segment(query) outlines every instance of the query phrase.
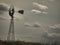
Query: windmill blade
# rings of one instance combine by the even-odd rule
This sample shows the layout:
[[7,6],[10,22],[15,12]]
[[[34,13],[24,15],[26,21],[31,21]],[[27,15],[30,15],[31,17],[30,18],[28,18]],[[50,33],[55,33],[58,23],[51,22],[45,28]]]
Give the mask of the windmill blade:
[[18,13],[23,14],[24,14],[24,10],[18,10]]

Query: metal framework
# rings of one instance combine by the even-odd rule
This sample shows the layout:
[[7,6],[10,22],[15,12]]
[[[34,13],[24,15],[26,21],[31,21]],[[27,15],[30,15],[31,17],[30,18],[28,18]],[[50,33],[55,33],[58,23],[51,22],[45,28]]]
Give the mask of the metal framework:
[[15,41],[15,37],[14,28],[14,19],[11,19],[9,30],[7,38],[8,41]]

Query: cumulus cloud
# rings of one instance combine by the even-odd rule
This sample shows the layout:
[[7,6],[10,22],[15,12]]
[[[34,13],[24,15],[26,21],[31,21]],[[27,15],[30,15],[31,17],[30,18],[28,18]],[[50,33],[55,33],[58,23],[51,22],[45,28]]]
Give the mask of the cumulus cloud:
[[5,17],[0,16],[0,20],[7,20],[7,18]]
[[53,37],[60,37],[60,34],[54,33],[48,33],[48,36]]
[[42,36],[43,37],[48,40],[50,41],[48,42],[53,41],[56,40],[54,41],[59,41],[60,39],[60,34],[53,33],[45,32],[44,32]]
[[33,27],[38,28],[42,25],[41,24],[37,23],[30,23],[32,24],[28,23],[24,23],[24,26],[29,27]]
[[53,26],[48,26],[51,28],[55,29],[57,27]]
[[34,9],[33,9],[30,11],[36,14],[47,14],[48,12],[47,11],[48,7],[44,5],[34,2],[33,1],[33,5],[37,6],[40,10]]
[[49,12],[42,12],[42,14],[47,14]]
[[35,5],[39,7],[39,9],[43,10],[47,10],[49,8],[47,6],[34,2],[33,1],[33,5]]
[[6,5],[1,3],[0,6],[0,14],[1,14],[8,10],[7,6]]
[[40,27],[42,25],[38,23],[34,23],[33,26],[34,27]]
[[23,24],[25,25],[23,26],[30,27],[31,25],[31,24],[27,22]]
[[49,32],[52,33],[60,34],[60,24],[54,24],[56,25],[49,26]]
[[57,24],[53,25],[49,26],[49,27],[54,29],[59,28],[60,28],[60,24]]
[[[25,28],[26,27],[35,28],[40,28],[44,33],[41,35],[49,39],[50,38],[51,39],[52,38],[56,38],[56,39],[60,37],[60,29],[56,28],[56,30],[53,26],[54,29],[53,30],[50,26],[48,29],[48,30],[41,24],[37,22],[33,23],[29,23],[28,22],[24,23]],[[45,34],[46,34],[46,35],[45,36]]]
[[36,14],[47,14],[47,12],[42,11],[34,9],[33,9],[30,11]]
[[53,40],[57,41],[60,41],[60,34],[52,33],[48,33],[44,34],[44,37],[51,41],[55,41]]
[[55,25],[50,25],[48,28],[47,33],[46,31],[44,35],[43,33],[43,37],[44,37],[50,40],[57,40],[55,41],[60,40],[60,24],[53,24]]
[[39,10],[34,9],[30,12],[36,13],[34,14],[38,14],[43,13]]
[[49,40],[50,41],[54,41],[52,40],[59,41],[60,39],[60,24],[53,24],[55,25],[50,25],[47,27],[47,31],[43,33],[42,37],[43,37]]

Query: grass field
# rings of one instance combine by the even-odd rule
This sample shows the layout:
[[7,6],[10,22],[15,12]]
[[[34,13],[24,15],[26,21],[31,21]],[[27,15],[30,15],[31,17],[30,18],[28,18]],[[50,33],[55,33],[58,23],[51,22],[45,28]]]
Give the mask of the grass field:
[[0,45],[60,45],[60,42],[59,44],[55,42],[56,43],[49,44],[51,43],[35,43],[37,42],[33,43],[35,42],[31,42],[19,41],[4,41],[0,40]]

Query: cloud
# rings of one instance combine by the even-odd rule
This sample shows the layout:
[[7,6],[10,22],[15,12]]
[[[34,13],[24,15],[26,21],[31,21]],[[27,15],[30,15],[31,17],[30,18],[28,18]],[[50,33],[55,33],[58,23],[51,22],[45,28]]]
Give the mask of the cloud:
[[[50,25],[47,27],[47,31],[44,32],[42,36],[43,37],[48,40],[51,41],[55,41],[53,40],[58,41],[60,40],[60,24],[53,24],[55,25]],[[46,30],[46,29],[45,28],[45,30]]]
[[45,32],[44,32],[42,36],[43,37],[48,40],[50,41],[48,42],[53,41],[56,40],[54,41],[59,41],[60,39],[60,34],[53,33]]
[[47,14],[49,12],[42,12],[42,14]]
[[60,34],[52,33],[48,33],[48,36],[53,37],[60,37]]
[[30,27],[31,27],[35,28],[33,27],[38,28],[42,25],[36,22],[37,23],[31,23],[31,24],[27,22],[23,24],[25,25],[23,26]]
[[40,10],[34,9],[33,9],[30,11],[36,14],[47,14],[49,12],[46,12],[48,8],[47,6],[34,2],[33,1],[33,5],[37,6]]
[[7,20],[7,18],[5,17],[0,16],[0,20]]
[[49,32],[52,33],[60,34],[60,24],[54,24],[56,25],[49,26]]
[[39,9],[43,10],[47,10],[49,8],[47,6],[34,2],[33,1],[33,5],[35,5],[39,7]]
[[34,27],[38,28],[39,27],[42,25],[38,23],[34,23],[33,26]]
[[47,14],[47,12],[43,12],[39,10],[33,9],[30,11],[36,14]]
[[43,13],[39,10],[34,9],[30,12],[36,13],[34,14],[38,14]]
[[56,24],[54,25],[48,26],[53,29],[60,28],[60,24]]
[[55,29],[57,27],[53,26],[49,26],[49,28]]
[[27,22],[23,24],[25,25],[23,26],[30,27],[31,25],[31,24]]
[[47,35],[45,35],[47,39],[52,40],[59,41],[60,39],[60,34],[52,33],[47,33]]
[[50,25],[48,28],[47,32],[44,32],[46,33],[42,36],[50,40],[57,40],[55,41],[60,40],[60,24],[53,24],[55,25]]
[[[60,24],[56,24],[54,25],[49,25],[51,26],[47,27],[48,29],[47,31],[46,27],[43,31],[42,37],[47,39],[51,41],[52,40],[57,40],[55,41],[60,40],[60,27],[59,29],[60,25]],[[29,23],[24,23],[28,26],[26,27],[30,26],[28,27],[39,28],[45,28],[43,27],[42,27],[43,25],[37,22],[31,24]]]
[[4,14],[3,13],[8,10],[7,5],[6,5],[2,3],[0,3],[0,14]]

